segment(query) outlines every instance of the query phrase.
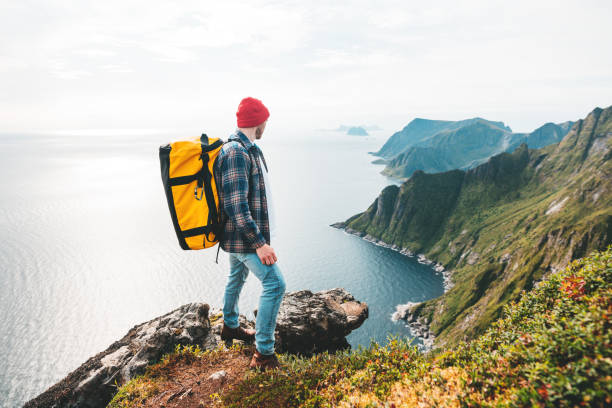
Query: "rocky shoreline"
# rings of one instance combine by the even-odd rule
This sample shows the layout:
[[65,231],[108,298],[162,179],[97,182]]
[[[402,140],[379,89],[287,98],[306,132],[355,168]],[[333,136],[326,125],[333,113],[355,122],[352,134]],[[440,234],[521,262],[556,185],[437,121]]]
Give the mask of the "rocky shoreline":
[[[135,326],[122,338],[112,344],[105,350],[93,356],[59,382],[25,404],[25,408],[39,407],[43,408],[105,408],[117,391],[119,387],[144,372],[147,366],[159,360],[163,354],[170,352],[178,345],[197,345],[203,350],[213,350],[225,345],[220,336],[223,325],[223,313],[219,310],[212,310],[207,303],[189,303],[166,314]],[[368,305],[357,300],[343,288],[336,288],[314,293],[308,290],[286,293],[280,307],[275,334],[276,340],[276,351],[305,355],[326,351],[333,352],[351,347],[345,338],[351,331],[360,327],[368,316]],[[255,324],[240,315],[240,326],[254,328]]]
[[435,337],[429,327],[429,322],[427,318],[422,316],[417,316],[411,311],[420,303],[416,302],[408,302],[396,306],[396,311],[392,314],[391,318],[393,321],[404,320],[413,335],[421,340],[422,344],[419,348],[423,351],[427,351],[432,348],[435,340]]
[[[368,234],[358,231],[346,226],[344,222],[339,222],[329,225],[332,227],[343,230],[347,234],[355,235],[363,239],[376,245],[390,249],[409,257],[416,258],[419,263],[432,266],[435,271],[442,274],[443,278],[444,294],[453,287],[452,276],[452,272],[445,269],[443,265],[427,258],[422,254],[417,254],[408,248],[404,248],[394,244],[390,244]],[[403,319],[413,335],[421,340],[423,344],[421,348],[424,350],[432,349],[435,337],[431,332],[429,328],[429,322],[427,318],[421,316],[417,317],[410,311],[420,303],[410,302],[396,306],[396,311],[392,314],[391,319],[395,321]]]

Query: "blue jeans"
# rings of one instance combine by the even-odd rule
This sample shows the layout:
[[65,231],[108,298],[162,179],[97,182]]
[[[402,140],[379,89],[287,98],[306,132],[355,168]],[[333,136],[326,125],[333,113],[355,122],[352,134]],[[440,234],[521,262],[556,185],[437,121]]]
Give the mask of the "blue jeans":
[[240,293],[250,270],[261,282],[263,290],[259,300],[259,305],[256,320],[256,331],[255,338],[257,350],[262,354],[268,355],[273,354],[275,341],[274,336],[277,315],[286,287],[285,281],[277,264],[269,265],[263,264],[256,253],[237,253],[229,252],[230,271],[224,294],[224,301],[223,314],[225,324],[232,329],[239,326],[238,318],[239,314],[238,304]]

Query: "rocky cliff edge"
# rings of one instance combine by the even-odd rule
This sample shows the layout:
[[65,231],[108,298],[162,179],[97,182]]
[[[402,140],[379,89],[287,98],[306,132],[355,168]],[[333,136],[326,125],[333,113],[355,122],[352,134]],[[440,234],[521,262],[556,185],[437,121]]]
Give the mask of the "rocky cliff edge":
[[[155,362],[178,345],[197,345],[206,350],[212,350],[222,346],[220,335],[223,324],[222,312],[213,310],[206,303],[191,303],[182,306],[164,315],[133,327],[124,337],[110,345],[107,349],[93,356],[63,379],[38,396],[26,403],[24,407],[77,407],[84,408],[105,407],[121,385],[143,372],[148,365]],[[350,347],[346,339],[348,334],[362,325],[368,315],[368,305],[358,301],[344,289],[336,288],[315,293],[307,290],[287,293],[280,307],[275,335],[276,339],[276,351],[306,355],[326,351],[332,352]],[[254,323],[240,315],[240,325],[254,328]]]

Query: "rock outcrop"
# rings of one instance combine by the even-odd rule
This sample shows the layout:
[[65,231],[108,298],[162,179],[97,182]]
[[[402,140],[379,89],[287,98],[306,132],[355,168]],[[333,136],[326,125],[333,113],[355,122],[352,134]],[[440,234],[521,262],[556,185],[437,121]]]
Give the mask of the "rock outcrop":
[[306,355],[324,351],[334,351],[350,347],[346,339],[347,335],[356,328],[360,327],[368,316],[368,305],[355,300],[353,296],[343,289],[337,288],[316,293],[305,290],[294,292],[284,298],[279,311],[276,330],[276,349],[281,352],[298,353]]
[[[117,390],[117,386],[144,372],[147,365],[159,360],[163,354],[172,351],[177,344],[188,345],[198,345],[203,349],[216,349],[222,342],[220,335],[223,323],[222,312],[211,312],[209,305],[204,303],[190,303],[164,315],[135,326],[122,338],[91,358],[46,391],[25,404],[26,408],[37,407],[54,408],[65,407],[94,408],[106,406]],[[345,337],[353,330],[359,327],[368,316],[368,304],[357,301],[345,289],[338,288],[315,293],[305,290],[286,294],[279,311],[276,332],[276,351],[306,354],[324,351],[333,351],[350,347]],[[240,315],[241,326],[254,328],[254,323]]]

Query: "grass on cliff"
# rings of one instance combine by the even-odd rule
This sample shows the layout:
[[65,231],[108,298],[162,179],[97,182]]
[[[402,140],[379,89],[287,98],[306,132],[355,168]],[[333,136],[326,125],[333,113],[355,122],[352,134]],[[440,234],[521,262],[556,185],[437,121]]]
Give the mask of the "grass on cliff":
[[[564,270],[549,276],[530,291],[522,293],[520,299],[505,306],[501,317],[492,324],[483,335],[468,343],[462,342],[450,349],[424,355],[407,342],[396,338],[384,346],[373,343],[368,347],[332,355],[324,353],[309,358],[281,355],[283,369],[271,372],[247,372],[213,400],[215,406],[240,407],[329,407],[333,406],[380,407],[442,406],[457,407],[498,406],[541,407],[604,407],[612,404],[612,251],[610,246],[606,251],[593,253],[588,257],[574,261]],[[125,385],[118,395],[133,387],[132,383],[142,381],[142,377]],[[117,404],[112,407],[136,407],[141,403]]]
[[[219,393],[225,388],[242,380],[251,356],[254,350],[253,346],[243,346],[236,344],[229,348],[223,347],[212,350],[201,350],[199,346],[193,346],[177,345],[172,353],[164,355],[159,362],[148,366],[144,374],[136,377],[120,388],[108,406],[109,408],[154,407],[176,408],[205,407],[213,406],[220,402]],[[210,376],[223,370],[226,374],[217,380],[210,380]]]

